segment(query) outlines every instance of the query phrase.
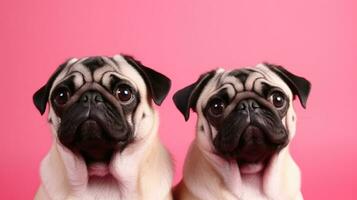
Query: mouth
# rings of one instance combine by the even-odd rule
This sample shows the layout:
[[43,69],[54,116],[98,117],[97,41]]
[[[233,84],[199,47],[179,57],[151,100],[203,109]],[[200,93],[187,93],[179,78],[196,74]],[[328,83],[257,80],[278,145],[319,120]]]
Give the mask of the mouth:
[[249,125],[243,132],[238,146],[239,152],[236,158],[236,161],[242,174],[249,174],[258,173],[264,169],[267,163],[273,152],[268,144],[265,131],[253,125]]
[[108,135],[103,127],[96,121],[92,119],[88,119],[81,124],[80,124],[76,132],[76,137],[74,147],[74,149],[77,155],[82,157],[86,163],[89,176],[97,176],[101,177],[106,176],[109,172],[109,166],[113,156],[118,150],[117,146],[118,146],[117,142],[112,141],[106,136]]
[[239,137],[235,132],[231,132],[231,140],[225,140],[224,143],[216,143],[216,149],[220,155],[229,160],[236,162],[239,168],[240,173],[245,174],[249,174],[258,173],[264,170],[273,156],[280,150],[280,142],[272,141],[270,129],[267,129],[258,125],[251,124],[246,126],[243,130],[241,128],[236,130],[241,130]]
[[105,131],[95,120],[89,119],[81,124],[78,129],[76,135],[77,136],[76,141],[76,147],[81,154],[84,158],[87,163],[97,162],[101,162],[108,163],[110,160],[116,148],[116,144],[108,138],[107,139]]

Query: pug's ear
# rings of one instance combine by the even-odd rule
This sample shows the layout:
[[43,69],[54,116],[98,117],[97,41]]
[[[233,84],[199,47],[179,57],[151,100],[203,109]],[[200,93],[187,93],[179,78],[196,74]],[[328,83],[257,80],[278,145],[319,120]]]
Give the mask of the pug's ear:
[[301,104],[305,109],[306,107],[307,100],[311,89],[311,83],[306,79],[302,77],[293,74],[281,66],[276,65],[267,63],[263,63],[265,65],[275,73],[288,85],[292,92],[294,96],[298,96],[299,99]]
[[186,121],[189,119],[190,112],[190,108],[195,109],[197,101],[202,91],[209,81],[215,75],[215,71],[211,71],[201,75],[199,79],[194,83],[176,92],[173,97],[173,100],[177,108],[183,115]]
[[160,105],[166,97],[170,89],[171,85],[171,81],[169,78],[162,74],[150,68],[145,66],[139,61],[135,59],[131,56],[122,54],[123,57],[126,61],[128,63],[136,69],[143,78],[145,82],[148,87],[150,93],[155,104]]
[[45,85],[44,85],[38,90],[34,93],[33,98],[33,102],[36,107],[39,111],[41,115],[43,115],[46,109],[46,107],[49,97],[50,90],[52,87],[53,83],[57,77],[67,65],[71,60],[69,60],[62,64],[61,64],[51,76]]

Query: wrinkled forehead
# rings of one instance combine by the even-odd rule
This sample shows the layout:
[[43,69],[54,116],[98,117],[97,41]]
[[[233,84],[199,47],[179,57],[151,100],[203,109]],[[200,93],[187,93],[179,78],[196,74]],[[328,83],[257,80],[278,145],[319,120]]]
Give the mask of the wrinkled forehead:
[[261,96],[265,96],[267,91],[269,91],[273,88],[280,88],[289,98],[293,97],[291,91],[285,82],[276,74],[263,64],[259,64],[254,67],[248,67],[237,69],[225,71],[224,69],[217,69],[216,74],[208,84],[204,91],[205,95],[212,95],[220,91],[225,90],[231,97],[238,93],[248,91],[253,92]]
[[79,86],[89,82],[95,82],[104,85],[110,84],[111,79],[115,78],[122,79],[128,81],[132,84],[138,88],[141,88],[137,85],[145,85],[144,81],[140,75],[133,66],[127,63],[125,59],[121,55],[117,55],[113,57],[100,56],[94,57],[87,57],[79,59],[75,58],[70,60],[62,71],[55,80],[53,86],[54,87],[65,80],[70,79],[74,82],[76,86]]

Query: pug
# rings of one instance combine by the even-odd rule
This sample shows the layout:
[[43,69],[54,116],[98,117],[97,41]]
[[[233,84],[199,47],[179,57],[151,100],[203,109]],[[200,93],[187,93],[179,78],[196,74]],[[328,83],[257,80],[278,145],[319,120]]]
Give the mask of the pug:
[[218,69],[204,74],[194,83],[176,92],[173,99],[179,111],[183,114],[186,122],[189,118],[191,109],[197,113],[196,136],[189,149],[184,166],[183,179],[174,190],[174,198],[180,200],[289,200],[304,199],[300,190],[300,171],[289,152],[289,144],[295,135],[296,117],[293,107],[293,99],[297,96],[300,100],[301,104],[305,108],[310,89],[310,82],[304,78],[295,75],[278,65],[264,63],[252,68],[245,68],[228,71]]
[[170,191],[172,179],[171,160],[167,151],[160,142],[158,135],[159,118],[154,106],[162,103],[169,91],[171,82],[166,76],[145,66],[131,56],[123,55],[116,55],[112,57],[101,56],[87,57],[79,59],[73,58],[61,65],[49,79],[47,83],[36,92],[33,97],[34,104],[41,114],[45,112],[47,103],[49,106],[48,119],[53,135],[53,143],[51,148],[41,164],[40,175],[42,183],[34,199],[87,199],[161,200],[172,199]]

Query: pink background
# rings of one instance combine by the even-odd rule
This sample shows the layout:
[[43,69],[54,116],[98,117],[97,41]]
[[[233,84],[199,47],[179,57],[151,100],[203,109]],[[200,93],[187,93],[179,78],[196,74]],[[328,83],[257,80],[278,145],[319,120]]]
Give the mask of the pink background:
[[356,93],[357,75],[357,1],[337,0],[301,0],[297,1],[277,0],[233,0],[229,1],[201,0],[189,0],[171,1],[161,0],[139,1],[95,1],[85,0],[39,1],[12,0],[0,2],[0,53],[1,57],[0,86],[1,92],[0,115],[1,131],[0,148],[1,155],[0,176],[1,199],[31,199],[39,184],[39,163],[49,149],[51,142],[51,137],[45,116],[41,117],[32,103],[32,94],[44,83],[59,64],[69,57],[91,55],[111,55],[122,52],[132,54],[149,66],[171,77],[173,86],[168,98],[160,108],[161,120],[160,134],[163,141],[172,153],[176,164],[175,184],[180,178],[183,161],[188,146],[194,135],[195,115],[186,124],[170,99],[175,91],[195,81],[202,72],[221,66],[231,68],[255,64],[262,61],[267,61],[283,65],[290,70],[311,80],[313,87],[306,111],[296,101],[295,106],[299,120],[296,137],[292,145],[292,152],[302,171],[302,189],[306,199],[355,199],[357,175]]

